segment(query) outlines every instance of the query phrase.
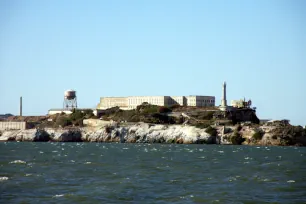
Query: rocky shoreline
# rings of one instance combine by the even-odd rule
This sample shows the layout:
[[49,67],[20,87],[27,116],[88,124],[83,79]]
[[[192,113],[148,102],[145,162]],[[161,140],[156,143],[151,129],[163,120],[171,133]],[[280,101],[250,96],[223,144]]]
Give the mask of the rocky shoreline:
[[[166,143],[189,144],[220,144],[265,145],[286,146],[291,145],[306,146],[306,130],[300,126],[293,126],[289,125],[285,126],[273,125],[247,125],[225,126],[215,126],[207,128],[198,128],[194,126],[186,125],[163,125],[142,123],[128,124],[117,124],[105,123],[104,125],[95,127],[96,126],[65,128],[52,128],[38,129],[16,130],[10,130],[2,131],[0,137],[0,141],[49,142],[107,142],[130,143]],[[215,131],[206,131],[210,129]]]

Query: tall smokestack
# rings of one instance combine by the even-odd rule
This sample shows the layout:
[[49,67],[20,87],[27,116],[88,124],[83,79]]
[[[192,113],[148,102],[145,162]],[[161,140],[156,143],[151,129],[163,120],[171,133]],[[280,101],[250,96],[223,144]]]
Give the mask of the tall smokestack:
[[22,95],[20,98],[20,116],[22,116]]

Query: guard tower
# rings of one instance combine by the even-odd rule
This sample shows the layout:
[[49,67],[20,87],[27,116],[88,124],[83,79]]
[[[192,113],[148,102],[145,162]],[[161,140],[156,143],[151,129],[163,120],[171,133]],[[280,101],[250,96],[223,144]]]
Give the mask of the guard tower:
[[64,96],[63,109],[70,110],[76,108],[77,108],[77,102],[76,91],[72,90],[68,90],[64,92]]

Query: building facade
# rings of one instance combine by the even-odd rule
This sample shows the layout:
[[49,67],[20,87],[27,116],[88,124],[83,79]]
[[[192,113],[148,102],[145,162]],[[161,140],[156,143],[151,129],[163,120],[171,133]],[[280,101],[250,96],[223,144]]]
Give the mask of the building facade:
[[23,130],[27,129],[27,122],[23,122],[21,121],[19,122],[15,121],[17,122],[8,121],[4,121],[2,122],[1,120],[0,125],[0,130]]
[[105,109],[118,106],[119,107],[122,109],[130,109],[128,108],[129,104],[128,101],[128,97],[101,97],[100,99],[100,103],[98,105],[97,109]]
[[120,109],[127,110],[135,109],[135,108],[143,103],[148,103],[153,105],[164,106],[168,106],[177,105],[184,106],[207,107],[211,107],[215,106],[215,97],[213,96],[132,96],[128,97],[101,97],[100,99],[100,103],[97,105],[97,109],[106,109],[118,106]]

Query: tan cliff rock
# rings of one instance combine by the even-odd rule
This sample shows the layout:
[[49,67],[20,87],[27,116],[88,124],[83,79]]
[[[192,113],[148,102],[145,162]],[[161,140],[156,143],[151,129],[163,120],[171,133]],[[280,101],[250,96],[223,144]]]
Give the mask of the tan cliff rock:
[[13,130],[3,131],[0,136],[0,141],[43,141],[66,142],[105,142],[138,143],[167,143],[190,144],[231,144],[254,145],[295,145],[306,146],[306,130],[299,126],[283,125],[285,126],[275,125],[258,125],[248,124],[232,126],[214,126],[218,135],[211,135],[203,129],[188,125],[163,125],[142,123],[126,124],[121,124],[109,122],[104,122],[98,125],[90,126],[79,128],[47,128],[43,129]]

